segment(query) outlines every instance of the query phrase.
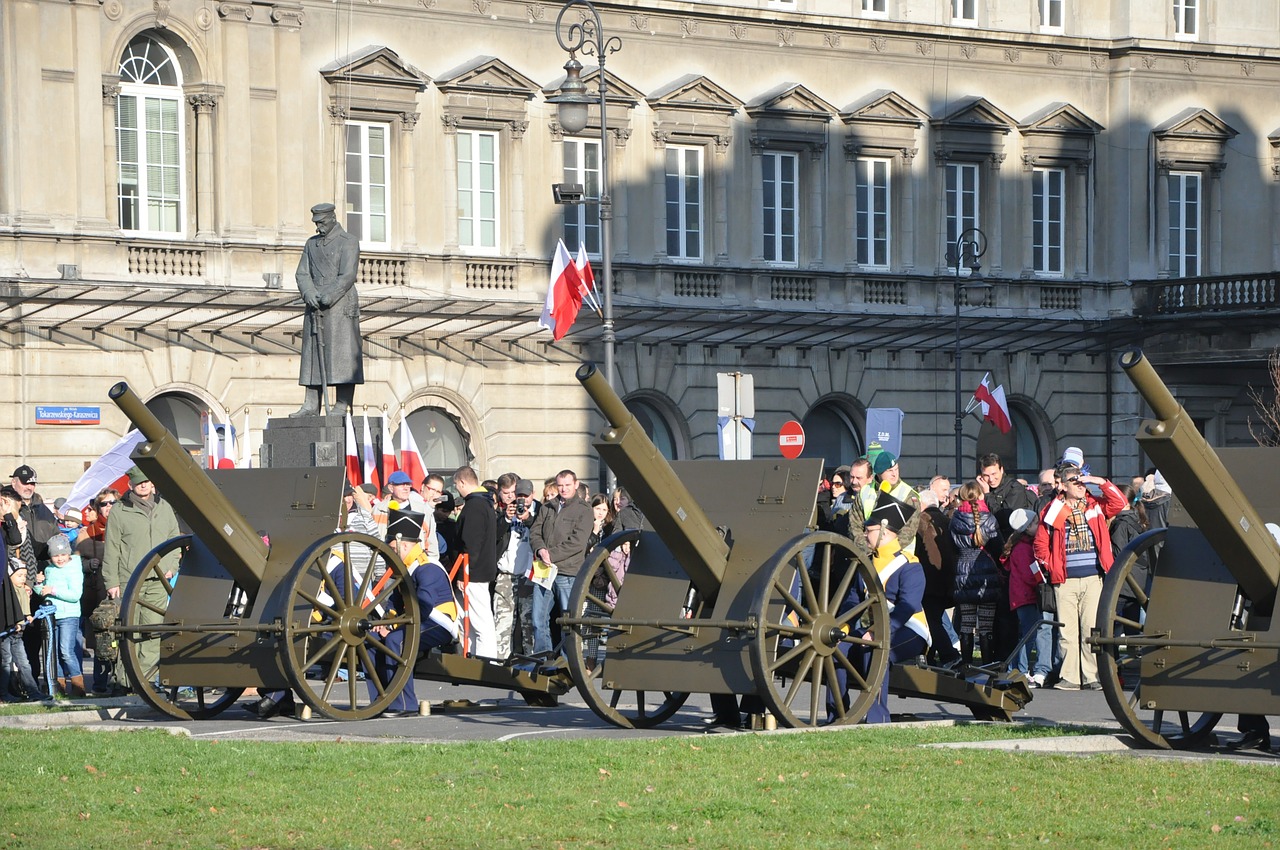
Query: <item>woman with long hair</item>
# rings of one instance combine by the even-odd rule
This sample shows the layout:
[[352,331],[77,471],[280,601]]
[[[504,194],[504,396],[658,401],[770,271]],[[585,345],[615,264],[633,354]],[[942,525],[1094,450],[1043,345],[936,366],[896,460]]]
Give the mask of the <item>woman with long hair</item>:
[[956,610],[956,628],[960,639],[962,663],[971,663],[974,647],[978,647],[984,664],[995,663],[994,626],[997,606],[1007,579],[993,558],[985,550],[986,543],[999,535],[999,526],[996,517],[986,508],[983,487],[976,481],[969,481],[959,488],[957,505],[951,519],[950,533],[957,551],[954,591]]

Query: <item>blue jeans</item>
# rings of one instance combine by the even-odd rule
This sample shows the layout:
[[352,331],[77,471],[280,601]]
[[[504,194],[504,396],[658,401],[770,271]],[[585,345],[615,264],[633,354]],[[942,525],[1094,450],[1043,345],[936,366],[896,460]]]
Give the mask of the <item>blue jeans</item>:
[[[1020,638],[1033,628],[1038,628],[1035,637],[1021,648],[1015,658],[1015,668],[1025,675],[1037,674],[1047,676],[1053,668],[1053,627],[1038,625],[1047,620],[1052,621],[1052,615],[1044,615],[1036,604],[1021,606],[1015,610],[1018,619]],[[1035,650],[1034,670],[1032,669],[1029,650],[1033,646]]]
[[79,617],[58,618],[55,623],[57,672],[57,677],[68,678],[82,675],[82,649]]
[[552,602],[557,603],[562,614],[569,612],[569,600],[576,576],[557,576],[553,581],[553,586],[549,589],[535,583],[533,590],[533,625],[534,639],[533,654],[550,653],[553,648],[551,637],[551,624]]
[[[20,634],[13,634],[0,639],[0,701],[23,695],[31,699],[39,697],[42,692],[33,675],[24,643]],[[17,666],[16,673],[10,673],[12,666]],[[16,682],[12,681],[16,675]]]

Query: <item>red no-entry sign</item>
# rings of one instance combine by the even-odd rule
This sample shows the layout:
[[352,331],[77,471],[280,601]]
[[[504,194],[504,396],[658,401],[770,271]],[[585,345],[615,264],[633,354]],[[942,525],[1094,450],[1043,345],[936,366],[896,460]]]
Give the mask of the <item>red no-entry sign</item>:
[[792,420],[785,423],[779,431],[779,448],[783,457],[790,459],[798,458],[803,451],[805,440],[804,431],[800,422]]

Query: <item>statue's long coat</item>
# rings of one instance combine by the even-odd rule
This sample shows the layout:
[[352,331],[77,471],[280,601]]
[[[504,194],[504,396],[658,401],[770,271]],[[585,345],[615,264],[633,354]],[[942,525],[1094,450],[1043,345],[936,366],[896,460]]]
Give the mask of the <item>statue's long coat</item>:
[[[306,243],[295,275],[300,293],[316,292],[320,298],[325,356],[325,381],[326,385],[360,384],[364,382],[358,294],[355,287],[359,264],[359,244],[357,239],[337,224],[327,236],[314,235]],[[322,383],[315,325],[317,310],[307,309],[303,327],[299,383],[304,386],[318,386]]]

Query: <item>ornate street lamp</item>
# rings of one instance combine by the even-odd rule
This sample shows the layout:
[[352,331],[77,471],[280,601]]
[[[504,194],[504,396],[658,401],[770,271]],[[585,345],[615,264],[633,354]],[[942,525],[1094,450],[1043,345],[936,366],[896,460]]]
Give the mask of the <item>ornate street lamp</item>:
[[[952,247],[948,250],[946,259],[954,271],[955,339],[954,361],[955,367],[955,480],[958,484],[964,480],[962,465],[962,437],[964,416],[961,365],[961,302],[970,305],[982,304],[991,285],[980,280],[981,258],[987,251],[987,238],[979,228],[969,228],[960,233]],[[968,277],[962,276],[962,269],[969,272]]]
[[[577,53],[598,58],[598,102],[600,114],[600,188],[599,209],[603,291],[602,312],[605,376],[610,387],[614,388],[614,352],[616,340],[612,304],[612,265],[611,232],[612,209],[609,178],[609,149],[608,136],[606,56],[622,49],[619,37],[605,38],[598,10],[589,0],[570,0],[561,8],[556,21],[556,35],[559,46],[570,54],[564,68],[567,76],[558,93],[547,100],[557,105],[557,121],[564,132],[574,135],[586,128],[588,121],[588,108],[593,100],[581,78],[582,65],[576,58]],[[574,8],[581,10],[581,21],[566,24],[564,16]]]

